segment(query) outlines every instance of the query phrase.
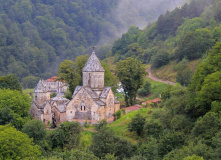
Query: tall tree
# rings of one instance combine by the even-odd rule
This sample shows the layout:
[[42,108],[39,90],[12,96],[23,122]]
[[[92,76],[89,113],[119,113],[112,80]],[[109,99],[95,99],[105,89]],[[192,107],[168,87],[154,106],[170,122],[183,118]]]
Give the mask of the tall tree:
[[37,159],[38,156],[41,155],[41,150],[40,152],[39,146],[35,145],[34,144],[32,139],[28,137],[29,136],[17,130],[9,125],[5,125],[7,126],[0,126],[0,159]]
[[144,77],[147,73],[145,70],[145,66],[140,62],[135,59],[131,58],[127,58],[127,59],[122,61],[122,60],[117,63],[116,68],[116,73],[120,81],[125,92],[125,98],[126,104],[127,106],[136,104],[135,103],[136,97],[138,89],[141,88],[144,82]]

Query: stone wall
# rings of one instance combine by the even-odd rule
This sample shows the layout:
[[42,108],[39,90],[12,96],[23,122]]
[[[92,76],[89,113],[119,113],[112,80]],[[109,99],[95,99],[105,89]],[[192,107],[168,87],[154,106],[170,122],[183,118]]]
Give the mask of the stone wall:
[[88,86],[92,88],[93,89],[103,89],[104,85],[104,72],[83,72],[83,86]]

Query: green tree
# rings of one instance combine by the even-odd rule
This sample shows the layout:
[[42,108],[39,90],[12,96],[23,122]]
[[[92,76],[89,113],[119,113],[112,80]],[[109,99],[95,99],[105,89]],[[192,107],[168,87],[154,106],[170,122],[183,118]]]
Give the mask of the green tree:
[[150,94],[151,82],[150,84],[147,80],[144,85],[141,89],[138,90],[138,94],[142,96],[148,96],[146,95]]
[[208,145],[211,145],[212,139],[216,133],[220,130],[221,126],[221,121],[219,117],[219,114],[213,112],[209,112],[201,118],[196,122],[194,127],[192,131],[192,135],[195,137],[197,137],[203,141]]
[[139,114],[136,114],[132,119],[130,123],[128,124],[128,128],[130,132],[131,132],[135,131],[139,137],[140,136],[141,136],[143,132],[144,128],[145,120],[145,118]]
[[145,70],[145,66],[140,62],[132,58],[127,58],[127,59],[123,61],[119,61],[116,66],[116,73],[119,79],[119,80],[122,84],[122,86],[126,94],[125,93],[125,98],[126,104],[127,106],[136,104],[135,103],[136,97],[138,89],[142,86],[144,81],[144,77],[147,73]]
[[58,69],[59,69],[58,71],[58,75],[60,78],[60,80],[65,81],[69,86],[70,91],[73,93],[76,87],[76,86],[80,84],[81,80],[80,78],[81,78],[76,69],[73,62],[69,60],[64,60],[64,61],[60,63],[60,65]]
[[98,129],[96,133],[93,137],[92,139],[92,143],[90,147],[90,149],[94,154],[96,156],[102,158],[100,157],[105,157],[108,153],[113,154],[118,158],[120,159],[127,158],[133,156],[134,153],[136,149],[136,147],[129,142],[118,137],[114,134],[113,130],[109,129],[105,123],[105,121],[102,121],[99,125]]
[[29,136],[17,130],[9,125],[5,125],[7,126],[0,126],[0,159],[37,159],[37,157],[41,155],[41,151],[39,150],[39,146],[35,145],[34,144],[31,138],[27,137]]
[[196,156],[195,154],[191,156],[189,156],[184,158],[183,160],[204,160],[203,157]]
[[219,91],[220,85],[220,72],[221,64],[220,66],[221,52],[221,43],[217,42],[213,49],[209,54],[207,60],[201,63],[198,67],[193,76],[191,81],[191,85],[188,86],[188,101],[186,109],[190,111],[189,112],[192,116],[197,117],[201,116],[205,114],[210,110],[211,110],[211,103],[220,99],[220,93],[219,95],[220,89]]
[[175,57],[181,60],[185,57],[190,60],[201,58],[203,54],[204,54],[213,46],[215,41],[213,39],[211,31],[207,29],[197,29],[196,31],[192,32],[188,32],[181,41],[181,42],[178,46],[178,48],[175,53]]
[[18,79],[15,74],[11,75],[13,74],[8,74],[10,75],[0,77],[0,88],[4,89],[2,88],[8,89],[22,91],[22,88],[20,83]]
[[169,54],[164,52],[160,52],[158,53],[153,57],[152,68],[155,69],[156,69],[169,63]]
[[177,72],[176,81],[182,85],[183,86],[187,86],[191,83],[191,79],[193,74],[192,70],[189,68],[187,68],[183,70],[180,70]]
[[25,89],[28,88],[35,88],[37,84],[40,79],[39,77],[32,76],[28,76],[23,78],[21,83],[23,88]]
[[45,126],[43,122],[39,120],[32,120],[30,121],[29,121],[25,124],[24,125],[22,131],[22,132],[27,134],[30,138],[33,138],[33,141],[36,143],[43,139],[46,135],[46,130]]
[[[19,91],[15,90],[4,89],[0,89],[0,108],[2,112],[6,112],[10,114],[11,116],[7,117],[13,118],[10,121],[17,129],[21,129],[25,122],[30,119],[28,112],[29,112],[30,108],[30,100],[28,96],[24,94]],[[3,122],[6,123],[8,122]],[[10,120],[6,120],[8,121]]]

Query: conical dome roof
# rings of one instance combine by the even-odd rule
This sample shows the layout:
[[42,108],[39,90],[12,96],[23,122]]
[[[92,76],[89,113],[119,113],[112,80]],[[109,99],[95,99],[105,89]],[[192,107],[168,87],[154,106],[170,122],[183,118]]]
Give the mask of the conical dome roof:
[[105,72],[105,71],[96,55],[95,52],[92,52],[92,53],[89,59],[84,67],[82,71],[85,72]]
[[49,89],[45,86],[43,81],[41,80],[40,80],[37,85],[34,91],[36,93],[43,93],[48,92]]

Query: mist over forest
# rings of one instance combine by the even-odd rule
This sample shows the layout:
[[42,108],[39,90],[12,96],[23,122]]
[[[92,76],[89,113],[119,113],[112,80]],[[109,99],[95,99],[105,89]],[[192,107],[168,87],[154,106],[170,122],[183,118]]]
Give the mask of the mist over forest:
[[143,0],[139,1],[131,0],[107,0],[109,1],[97,0],[84,1],[82,0],[73,0],[65,1],[59,0],[55,1],[47,0],[37,0],[33,1],[29,0],[0,0],[0,32],[1,36],[0,51],[0,75],[15,74],[21,79],[31,75],[37,77],[47,78],[56,74],[59,64],[65,59],[73,60],[78,56],[86,53],[90,54],[92,46],[98,47],[107,43],[111,44],[125,32],[127,31],[130,25],[135,25],[142,28],[157,18],[161,14],[182,4],[186,0],[162,0],[158,1],[152,0]]
[[148,23],[152,22],[157,19],[160,15],[175,8],[176,7],[180,7],[183,3],[187,1],[187,0],[138,0],[140,1],[134,0],[120,0],[119,3],[113,13],[116,20],[120,22],[121,22],[121,28],[119,29],[120,33],[123,33],[128,30],[129,26],[132,25],[138,26],[141,30],[142,29],[148,25]]

